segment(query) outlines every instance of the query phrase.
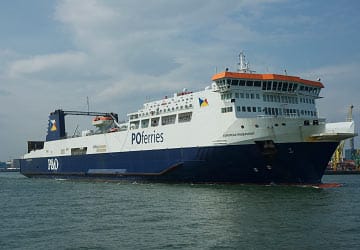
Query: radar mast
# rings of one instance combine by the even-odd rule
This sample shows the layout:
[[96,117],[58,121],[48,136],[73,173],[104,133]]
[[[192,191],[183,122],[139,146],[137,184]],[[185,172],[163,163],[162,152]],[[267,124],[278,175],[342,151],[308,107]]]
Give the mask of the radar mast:
[[245,55],[243,51],[241,51],[239,55],[239,60],[237,72],[246,73],[253,73],[256,71],[250,70],[250,64],[246,59]]

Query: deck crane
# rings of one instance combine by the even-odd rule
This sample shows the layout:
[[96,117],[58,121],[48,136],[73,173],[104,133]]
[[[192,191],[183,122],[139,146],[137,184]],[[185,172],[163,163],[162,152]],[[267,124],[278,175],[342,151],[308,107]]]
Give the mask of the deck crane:
[[[345,140],[342,140],[339,144],[334,153],[331,160],[331,164],[332,170],[336,171],[341,165],[343,161],[343,153],[345,142]],[[347,121],[351,122],[353,119],[352,117],[353,105],[350,105],[348,112],[346,121]],[[353,155],[354,149],[354,140],[352,137],[350,140],[351,155]]]
[[[355,152],[354,141],[354,137],[352,137],[351,139],[350,137],[349,143],[350,141],[350,145],[351,159],[354,160],[355,160]],[[351,121],[353,120],[352,115],[353,105],[351,105],[349,109],[347,120],[347,121]]]

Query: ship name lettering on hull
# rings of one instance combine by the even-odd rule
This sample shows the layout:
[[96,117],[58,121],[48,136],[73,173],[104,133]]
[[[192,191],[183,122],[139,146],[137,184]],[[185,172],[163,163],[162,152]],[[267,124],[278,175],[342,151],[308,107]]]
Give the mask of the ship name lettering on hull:
[[132,133],[131,138],[131,144],[139,144],[158,143],[162,143],[164,140],[163,133],[158,133],[155,131],[152,132],[154,133],[146,134],[143,130],[142,132]]
[[52,158],[54,159],[48,159],[48,170],[58,170],[59,164],[59,162],[57,158]]

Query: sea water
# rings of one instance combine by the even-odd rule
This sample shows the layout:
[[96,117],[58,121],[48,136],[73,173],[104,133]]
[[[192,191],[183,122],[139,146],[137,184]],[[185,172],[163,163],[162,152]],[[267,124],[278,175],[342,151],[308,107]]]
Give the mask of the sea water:
[[358,249],[360,242],[360,175],[324,176],[323,183],[342,183],[341,187],[323,189],[311,187],[289,186],[277,186],[201,184],[175,184],[79,181],[27,178],[18,173],[0,173],[0,249]]

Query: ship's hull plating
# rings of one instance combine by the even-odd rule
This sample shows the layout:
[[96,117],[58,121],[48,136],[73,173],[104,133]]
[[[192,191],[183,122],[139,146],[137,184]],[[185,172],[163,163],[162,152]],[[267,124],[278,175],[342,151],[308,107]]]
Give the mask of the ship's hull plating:
[[240,183],[320,183],[326,167],[331,156],[337,146],[338,142],[286,143],[259,142],[251,145],[230,145],[206,147],[198,147],[112,153],[49,157],[51,158],[35,158],[18,160],[22,174],[29,177],[86,178],[109,179],[119,179],[166,182],[217,182]]

